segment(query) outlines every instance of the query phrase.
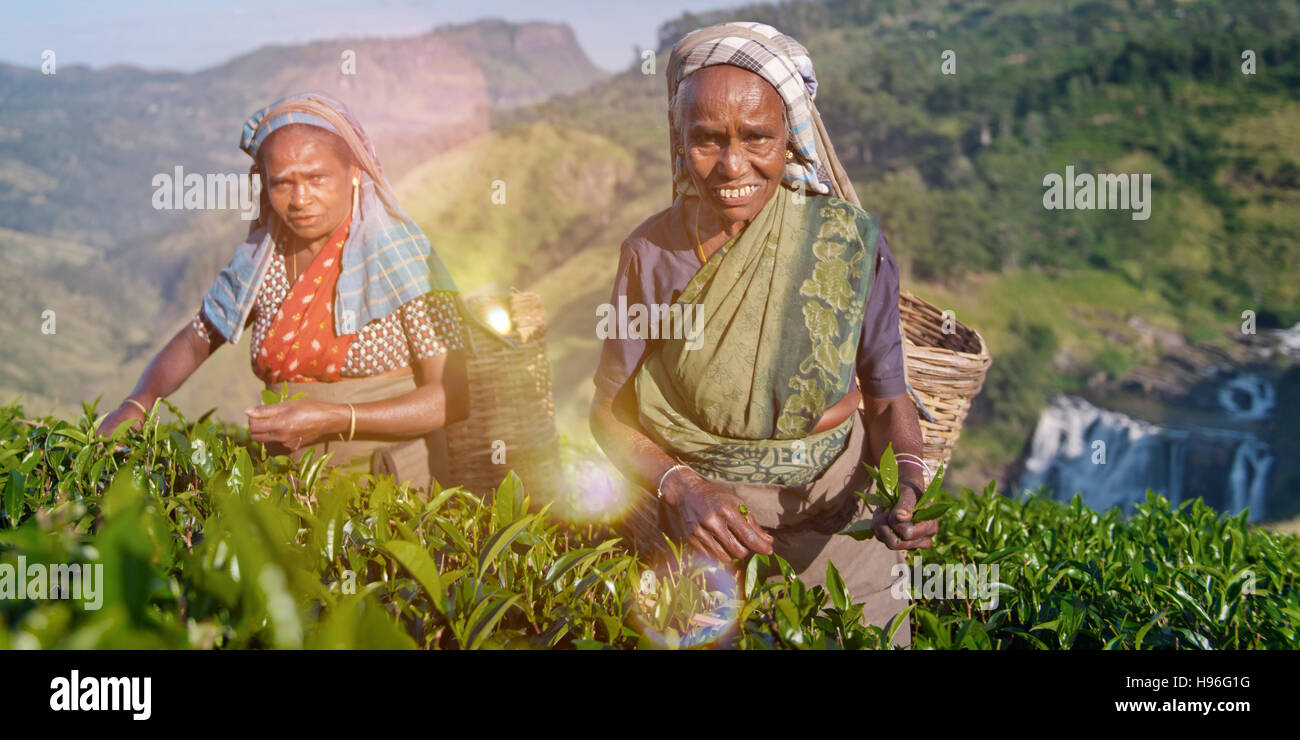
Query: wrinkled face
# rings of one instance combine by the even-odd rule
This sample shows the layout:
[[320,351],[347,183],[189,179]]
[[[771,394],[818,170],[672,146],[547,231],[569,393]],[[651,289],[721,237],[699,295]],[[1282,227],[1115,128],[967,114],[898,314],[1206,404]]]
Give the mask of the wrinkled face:
[[784,172],[787,137],[783,102],[774,88],[755,73],[730,65],[717,65],[698,70],[684,80],[678,90],[680,118],[677,122],[685,152],[687,170],[705,206],[714,210],[724,223],[749,222],[776,192]]
[[272,134],[263,145],[260,151],[269,201],[276,214],[299,238],[310,241],[327,237],[344,222],[351,212],[352,178],[360,172],[341,159],[328,139],[332,134],[326,131],[313,132],[311,128],[286,128]]

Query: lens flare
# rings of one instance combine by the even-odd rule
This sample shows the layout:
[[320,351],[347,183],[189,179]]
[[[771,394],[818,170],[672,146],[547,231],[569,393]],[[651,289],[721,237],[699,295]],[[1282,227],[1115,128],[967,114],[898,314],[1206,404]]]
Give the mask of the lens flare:
[[600,523],[615,524],[629,511],[634,501],[633,492],[624,482],[621,474],[604,460],[588,456],[568,466],[566,478],[569,485],[561,495],[561,505],[552,511],[557,515],[574,524]]
[[485,319],[489,326],[499,334],[504,335],[510,333],[513,327],[511,318],[509,312],[506,308],[499,306],[495,306],[488,310]]
[[[636,597],[628,618],[650,647],[667,649],[702,648],[729,643],[737,632],[738,614],[744,600],[738,567],[734,562],[722,563],[687,546],[678,553],[664,551],[653,557],[648,565],[633,573]],[[573,524],[602,523],[618,528],[635,511],[636,516],[654,515],[653,502],[646,506],[647,494],[626,482],[619,471],[602,458],[590,454],[566,466],[566,487],[552,514]]]
[[705,648],[725,644],[737,633],[738,614],[743,601],[736,567],[731,563],[720,563],[715,559],[688,548],[682,551],[680,561],[674,554],[666,554],[656,559],[654,567],[641,571],[637,598],[630,616],[638,631],[653,647],[663,649]]

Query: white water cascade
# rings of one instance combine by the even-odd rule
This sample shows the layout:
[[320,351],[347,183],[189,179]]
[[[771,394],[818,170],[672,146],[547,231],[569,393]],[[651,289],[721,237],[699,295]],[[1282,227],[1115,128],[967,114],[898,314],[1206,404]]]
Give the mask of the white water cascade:
[[[1047,486],[1058,500],[1067,500],[1079,491],[1088,505],[1101,512],[1117,505],[1128,514],[1131,504],[1144,501],[1147,487],[1166,496],[1174,505],[1199,495],[1211,507],[1234,514],[1249,506],[1249,521],[1258,521],[1265,513],[1268,474],[1273,458],[1269,445],[1248,432],[1200,427],[1175,428],[1164,427],[1101,408],[1079,398],[1057,395],[1040,415],[1017,491]],[[1263,391],[1245,380],[1233,388],[1247,392],[1249,408],[1235,401],[1231,391],[1221,397],[1235,403],[1224,410],[1235,418],[1258,418],[1272,407],[1272,386]]]
[[1231,419],[1235,421],[1251,421],[1264,419],[1269,416],[1276,402],[1276,393],[1272,384],[1259,376],[1249,373],[1243,373],[1224,383],[1219,389],[1217,399],[1221,407],[1229,413]]
[[1300,322],[1287,329],[1277,330],[1274,332],[1278,340],[1278,346],[1282,353],[1291,357],[1300,357]]

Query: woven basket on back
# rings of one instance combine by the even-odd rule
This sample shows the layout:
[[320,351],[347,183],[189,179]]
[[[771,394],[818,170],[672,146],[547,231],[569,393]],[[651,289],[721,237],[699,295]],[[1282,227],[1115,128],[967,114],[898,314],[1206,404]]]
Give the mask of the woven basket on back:
[[[560,484],[559,447],[545,338],[545,314],[539,295],[515,291],[509,295],[466,296],[462,310],[470,345],[467,361],[469,395],[469,417],[448,427],[447,436],[452,482],[476,493],[485,495],[495,491],[509,470],[515,470],[535,506],[554,499]],[[508,313],[510,328],[502,334],[486,320],[492,311]]]
[[903,336],[905,377],[912,390],[923,436],[923,455],[933,475],[939,464],[948,464],[972,401],[982,388],[991,360],[986,344],[978,332],[953,318],[945,318],[942,311],[925,300],[900,290],[900,332]]

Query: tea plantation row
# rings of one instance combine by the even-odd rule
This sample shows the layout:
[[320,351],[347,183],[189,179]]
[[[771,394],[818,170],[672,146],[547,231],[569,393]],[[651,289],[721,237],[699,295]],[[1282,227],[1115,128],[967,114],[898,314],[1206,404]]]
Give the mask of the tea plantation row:
[[[152,416],[142,431],[122,427],[111,440],[96,436],[94,406],[78,420],[30,419],[16,402],[0,409],[0,648],[633,648],[688,647],[863,649],[887,647],[891,630],[861,624],[861,608],[849,603],[837,573],[828,573],[828,587],[804,587],[779,559],[753,557],[736,572],[681,556],[647,565],[605,526],[574,526],[549,517],[550,507],[531,507],[524,485],[512,474],[488,501],[459,488],[435,489],[426,501],[387,477],[340,473],[307,456],[298,465],[286,456],[269,457],[243,431],[204,420],[164,423]],[[900,618],[911,620],[914,648],[1295,648],[1300,620],[1300,540],[1252,528],[1242,515],[1226,518],[1197,500],[1174,507],[1153,492],[1131,517],[1091,511],[1076,496],[1067,506],[1038,496],[1020,502],[992,493],[992,484],[982,493],[940,494],[948,506],[935,547],[920,553],[922,591]],[[85,581],[79,599],[34,591],[15,597],[18,564],[77,565],[103,582]],[[946,563],[995,568],[997,593],[954,595],[930,566]]]

